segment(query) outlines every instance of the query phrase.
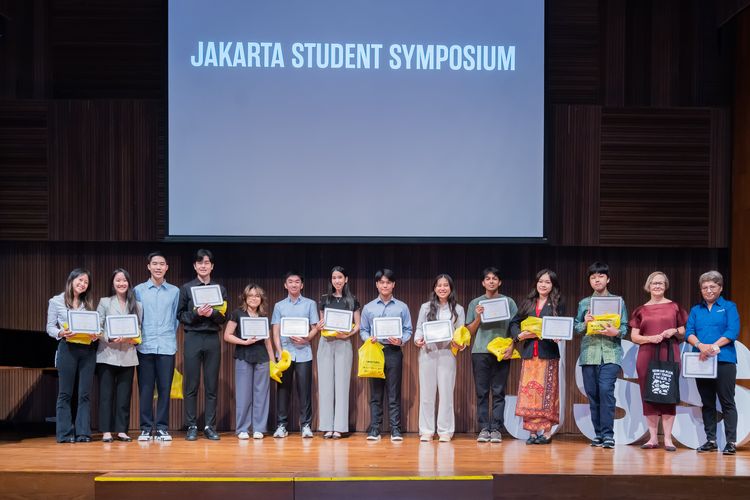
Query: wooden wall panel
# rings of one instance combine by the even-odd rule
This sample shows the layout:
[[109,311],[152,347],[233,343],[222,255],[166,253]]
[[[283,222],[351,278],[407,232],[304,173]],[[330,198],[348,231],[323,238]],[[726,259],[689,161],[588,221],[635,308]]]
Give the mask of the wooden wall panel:
[[[428,299],[434,277],[438,272],[447,272],[454,277],[459,301],[464,305],[481,293],[481,269],[488,265],[499,265],[503,278],[502,291],[520,302],[532,285],[534,273],[545,266],[558,271],[569,313],[574,314],[577,301],[590,292],[584,271],[593,260],[604,259],[612,268],[612,292],[623,294],[630,310],[647,299],[641,288],[646,276],[657,268],[669,274],[672,285],[671,296],[686,307],[698,299],[695,279],[701,272],[713,268],[725,270],[728,264],[726,252],[708,249],[643,249],[563,247],[540,245],[327,245],[224,244],[209,244],[217,259],[214,277],[228,288],[230,307],[237,307],[241,290],[247,282],[254,281],[264,287],[271,303],[283,299],[282,275],[290,268],[296,268],[306,275],[304,295],[316,299],[324,292],[330,267],[338,263],[350,270],[352,288],[363,304],[375,297],[373,275],[380,266],[391,266],[397,273],[396,296],[407,303],[415,322],[420,304]],[[14,283],[35,283],[36,292],[4,297],[0,302],[0,329],[43,331],[48,298],[62,290],[65,278],[72,267],[85,266],[93,271],[92,292],[96,297],[108,295],[111,272],[118,265],[130,269],[135,283],[147,279],[144,256],[154,245],[144,243],[0,243],[0,271]],[[457,431],[476,431],[475,401],[469,351],[459,355],[456,395]],[[417,349],[410,343],[405,349],[403,394],[404,426],[410,432],[416,431],[418,416],[418,374]],[[234,426],[234,397],[232,347],[224,345],[220,381],[218,426],[226,431]],[[198,244],[167,243],[159,245],[169,258],[168,282],[180,284],[193,278],[191,256]],[[350,396],[352,429],[365,430],[369,422],[369,393],[367,382],[354,377]],[[576,388],[573,371],[579,348],[578,339],[568,349],[568,409],[563,432],[577,432],[573,422],[570,403],[583,401]],[[173,401],[170,420],[174,428],[182,428],[182,401]],[[509,378],[508,394],[516,394],[520,364],[516,363]],[[133,398],[131,425],[137,429],[137,401]],[[177,367],[182,372],[182,356],[178,352]],[[178,336],[178,345],[182,345],[182,332]],[[362,343],[354,340],[355,350]],[[204,408],[201,395],[199,409]]]

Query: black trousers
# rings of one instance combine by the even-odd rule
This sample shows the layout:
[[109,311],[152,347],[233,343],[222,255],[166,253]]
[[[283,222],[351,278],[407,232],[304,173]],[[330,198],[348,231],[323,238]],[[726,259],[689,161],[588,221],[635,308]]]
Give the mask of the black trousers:
[[282,374],[282,383],[278,384],[277,397],[277,423],[288,427],[288,415],[292,390],[296,377],[297,394],[300,406],[300,426],[311,425],[312,417],[312,373],[313,361],[301,362],[295,362],[293,361],[288,369]]
[[[510,360],[499,362],[494,354],[484,353],[473,353],[472,358],[472,365],[475,384],[477,409],[477,416],[480,430],[500,431],[504,424],[505,396],[505,390],[510,368]],[[489,416],[489,398],[490,388],[492,392],[492,420]]]
[[[145,354],[138,352],[139,364],[137,368],[139,393],[140,417],[140,429],[150,431],[154,429],[169,430],[169,411],[171,388],[175,364],[175,355]],[[156,419],[154,421],[153,402],[155,386],[158,392]]]
[[370,408],[371,418],[370,429],[380,430],[383,416],[384,393],[387,391],[389,412],[389,422],[392,430],[401,428],[401,395],[403,354],[400,346],[385,345],[383,350],[385,361],[385,379],[370,378]]
[[697,378],[696,383],[702,402],[702,414],[705,432],[708,441],[716,441],[717,421],[716,400],[718,396],[724,420],[726,441],[736,443],[738,416],[735,403],[736,367],[735,363],[719,362],[717,368],[717,379]]
[[198,391],[200,384],[201,366],[203,370],[203,379],[205,395],[205,426],[216,427],[216,415],[219,372],[221,356],[221,345],[218,333],[207,333],[186,331],[184,341],[184,398],[185,422],[188,427],[197,425],[197,407]]
[[[56,355],[56,366],[58,370],[58,395],[56,405],[56,439],[60,441],[78,436],[90,436],[91,430],[90,392],[93,380],[96,363],[96,356],[97,346],[95,342],[89,345],[70,343],[60,339]],[[77,408],[74,425],[72,413],[71,400],[76,384],[78,391]]]
[[133,379],[135,370],[135,366],[116,366],[102,363],[98,363],[95,368],[99,382],[99,431],[106,432],[126,433],[129,426],[130,409]]

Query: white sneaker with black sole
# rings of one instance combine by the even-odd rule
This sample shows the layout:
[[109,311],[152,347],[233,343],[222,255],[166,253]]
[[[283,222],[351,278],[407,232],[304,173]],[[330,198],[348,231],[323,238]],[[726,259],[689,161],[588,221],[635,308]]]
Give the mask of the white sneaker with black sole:
[[137,440],[140,442],[147,442],[152,440],[151,431],[147,430],[142,430],[141,434],[138,436]]

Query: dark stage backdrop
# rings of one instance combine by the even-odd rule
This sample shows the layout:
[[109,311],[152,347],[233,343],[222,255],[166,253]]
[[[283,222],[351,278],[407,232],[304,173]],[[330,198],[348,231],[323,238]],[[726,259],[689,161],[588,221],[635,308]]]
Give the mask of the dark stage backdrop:
[[[595,259],[607,260],[613,268],[612,291],[623,294],[631,309],[646,298],[640,287],[653,269],[665,270],[672,280],[672,296],[686,306],[697,299],[696,276],[712,267],[729,274],[730,172],[733,62],[736,26],[725,22],[728,10],[704,0],[626,1],[564,0],[547,2],[547,230],[549,245],[310,245],[217,243],[165,243],[166,227],[166,2],[158,0],[119,0],[84,2],[69,0],[0,0],[0,13],[8,18],[0,47],[0,166],[0,269],[6,285],[0,289],[0,325],[5,353],[21,344],[46,366],[55,343],[43,335],[47,298],[60,291],[70,269],[81,264],[93,269],[95,294],[104,296],[112,268],[124,265],[139,279],[146,279],[144,254],[159,247],[170,256],[169,281],[179,284],[191,278],[190,254],[201,245],[212,249],[217,255],[216,277],[228,286],[235,305],[241,286],[251,279],[265,286],[272,301],[282,298],[281,276],[291,266],[307,273],[306,294],[317,299],[332,264],[342,264],[351,270],[355,292],[364,301],[374,296],[372,274],[381,266],[392,266],[398,274],[396,294],[410,305],[413,316],[427,298],[434,274],[445,271],[455,276],[462,304],[481,293],[480,272],[487,265],[498,265],[504,273],[503,291],[518,300],[529,290],[534,273],[544,266],[558,270],[570,309],[587,290],[585,268]],[[0,420],[35,422],[54,414],[55,374],[49,370],[0,368]],[[474,430],[474,399],[468,352],[459,358],[456,408],[458,432]],[[412,345],[406,348],[404,399],[406,430],[417,430],[417,353]],[[233,426],[233,393],[231,349],[227,347],[223,356],[219,422],[222,430]],[[368,422],[367,386],[359,381],[352,386],[352,421],[358,431]],[[578,341],[569,349],[568,410],[563,432],[576,432],[569,404],[582,401],[571,376]],[[435,213],[453,203],[473,203],[478,213],[492,213],[492,200],[474,200],[470,193],[460,193]],[[214,179],[202,195],[219,197],[228,179]],[[171,422],[176,429],[182,426],[182,404],[175,402]],[[249,204],[248,211],[259,217],[274,207]],[[320,202],[299,189],[301,205]],[[353,197],[331,210],[344,210],[358,201]],[[517,383],[517,366],[508,385],[512,394]],[[39,345],[14,341],[25,334]]]

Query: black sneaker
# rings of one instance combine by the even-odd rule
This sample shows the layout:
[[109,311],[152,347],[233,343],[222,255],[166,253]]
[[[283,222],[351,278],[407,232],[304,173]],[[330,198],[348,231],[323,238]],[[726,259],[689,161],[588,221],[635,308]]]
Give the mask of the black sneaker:
[[615,443],[614,439],[610,438],[607,438],[603,440],[602,444],[602,448],[611,449],[615,448]]
[[715,441],[707,441],[707,442],[700,446],[697,450],[699,453],[717,451],[718,447]]
[[603,439],[600,437],[596,437],[591,441],[590,445],[593,447],[602,447],[603,445]]
[[203,431],[206,438],[210,440],[219,440],[220,438],[219,434],[210,426],[206,426]]
[[391,431],[391,438],[390,438],[392,442],[401,442],[403,441],[403,437],[399,429],[394,427]]
[[380,431],[376,428],[371,428],[371,430],[369,431],[366,439],[369,441],[380,441],[381,437]]
[[197,426],[190,426],[187,431],[185,439],[189,441],[194,441],[198,439],[198,435]]
[[725,455],[735,455],[736,453],[736,447],[735,443],[731,442],[727,442],[727,443],[722,452]]

